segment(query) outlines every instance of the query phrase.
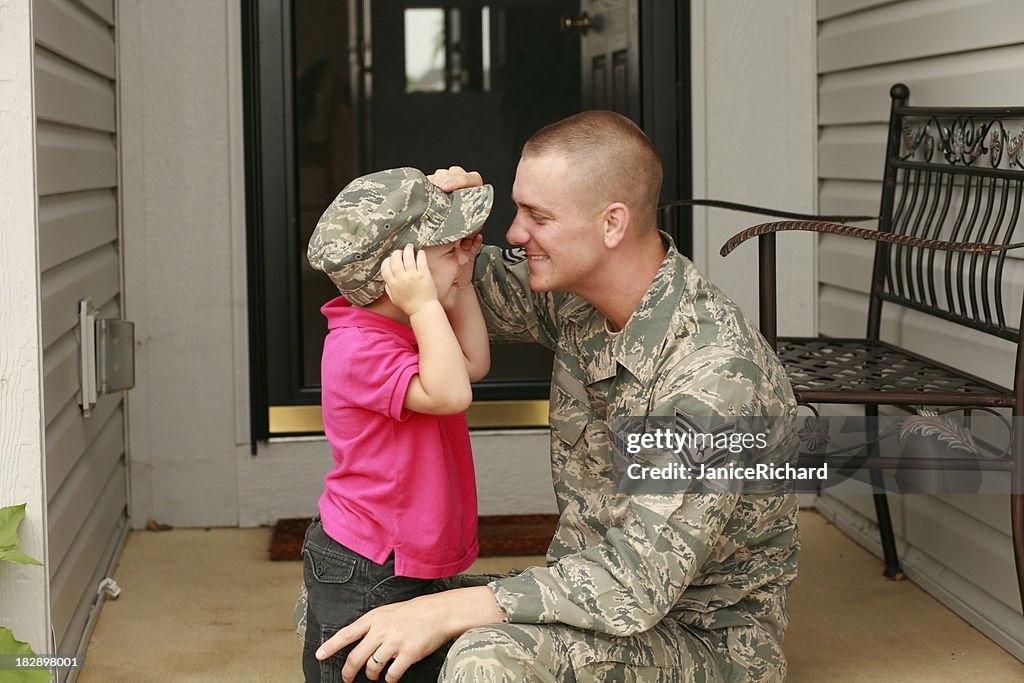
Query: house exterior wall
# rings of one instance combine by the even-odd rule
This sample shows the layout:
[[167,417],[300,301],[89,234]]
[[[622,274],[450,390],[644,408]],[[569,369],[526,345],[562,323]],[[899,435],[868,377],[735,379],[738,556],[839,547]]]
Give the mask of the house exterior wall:
[[[31,9],[21,0],[0,0],[0,61],[5,75],[0,80],[0,187],[4,188],[0,208],[0,330],[4,331],[0,349],[0,507],[26,504],[26,516],[19,529],[21,551],[47,564],[42,359],[37,237],[33,80],[33,47]],[[1,562],[0,567],[0,626],[8,627],[19,641],[28,642],[36,653],[50,652],[49,583],[46,568]]]
[[[804,213],[816,212],[814,4],[800,0],[691,0],[693,134],[693,196],[737,202]],[[756,320],[757,312],[757,242],[750,241],[724,259],[718,252],[727,239],[744,228],[773,219],[758,215],[715,209],[694,208],[694,262]],[[779,238],[778,285],[779,334],[815,335],[817,272],[815,243],[812,234],[796,233]]]
[[36,123],[36,172],[38,200],[38,245],[45,438],[45,487],[47,498],[47,562],[54,647],[47,651],[75,653],[86,628],[100,581],[106,576],[111,559],[127,528],[127,464],[125,452],[125,405],[123,392],[101,395],[88,417],[80,408],[80,358],[79,301],[89,299],[101,318],[122,318],[118,201],[117,106],[114,0],[33,0],[32,9],[34,39],[34,92]]
[[[1019,83],[1024,82],[1024,4],[1007,0],[906,0],[899,2],[818,0],[819,202],[821,213],[878,214],[891,86],[898,81],[909,85],[911,104],[1021,105]],[[941,496],[919,495],[889,496],[903,566],[909,576],[1017,656],[1024,659],[1024,624],[1021,620],[1010,537],[1007,496]],[[1015,364],[1012,344],[950,325],[938,324],[922,315],[890,306],[886,310],[883,337],[1003,385]],[[819,240],[820,333],[836,336],[864,335],[873,244],[824,234]],[[875,517],[870,496],[822,496],[817,505],[878,555],[881,551],[873,525]],[[1024,269],[1010,266],[1005,273],[1014,280],[1018,300],[1024,285]],[[1009,312],[1019,315],[1019,304]]]
[[[121,71],[121,141],[126,303],[129,318],[136,322],[137,364],[136,387],[130,395],[129,443],[132,449],[132,524],[138,528],[151,519],[177,526],[232,526],[238,523],[236,440],[236,387],[248,372],[246,356],[236,356],[235,320],[245,309],[244,238],[243,194],[233,174],[245,178],[234,129],[243,126],[241,115],[231,118],[235,99],[241,97],[240,82],[229,82],[229,21],[240,22],[234,2],[163,2],[120,0],[119,62]],[[241,273],[234,254],[241,253]]]
[[127,527],[127,492],[123,394],[102,396],[89,417],[79,408],[80,368],[79,300],[89,298],[101,317],[121,318],[120,267],[118,238],[114,10],[112,0],[41,0],[0,5],[4,75],[0,121],[4,198],[0,308],[5,338],[0,402],[3,406],[0,469],[1,505],[28,502],[22,548],[46,567],[0,567],[0,592],[18,620],[16,633],[41,653],[75,653],[88,624],[97,591]]

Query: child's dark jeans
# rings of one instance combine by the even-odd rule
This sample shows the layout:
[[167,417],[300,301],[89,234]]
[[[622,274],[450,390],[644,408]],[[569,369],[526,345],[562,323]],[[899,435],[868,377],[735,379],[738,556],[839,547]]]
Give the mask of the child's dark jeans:
[[[307,618],[302,662],[306,682],[335,683],[341,681],[341,667],[355,643],[341,650],[327,660],[317,661],[314,654],[319,646],[343,627],[354,621],[363,614],[381,605],[407,600],[437,590],[436,581],[394,576],[394,554],[383,565],[379,565],[338,543],[324,533],[319,516],[315,517],[307,530],[302,552],[304,580],[308,595]],[[403,683],[437,682],[447,648],[438,651],[410,667],[401,679]],[[361,670],[355,681],[370,681]],[[384,681],[385,668],[378,680]]]

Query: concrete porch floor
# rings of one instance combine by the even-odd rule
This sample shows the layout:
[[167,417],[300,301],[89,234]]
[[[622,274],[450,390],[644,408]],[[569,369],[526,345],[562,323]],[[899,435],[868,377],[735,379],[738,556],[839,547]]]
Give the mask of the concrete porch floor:
[[[301,578],[301,563],[267,561],[270,529],[190,529],[161,532],[132,532],[114,577],[124,590],[119,599],[105,603],[90,643],[78,683],[266,681],[276,683],[301,680],[300,643],[292,629],[291,614]],[[790,671],[788,680],[794,683],[818,682],[861,683],[881,681],[936,682],[973,680],[1018,683],[1024,679],[1024,665],[910,582],[888,581],[882,576],[880,562],[812,511],[803,511],[800,520],[803,542],[800,573],[791,593],[791,624],[785,645]],[[484,558],[473,568],[478,571],[498,571],[537,562],[540,558]]]

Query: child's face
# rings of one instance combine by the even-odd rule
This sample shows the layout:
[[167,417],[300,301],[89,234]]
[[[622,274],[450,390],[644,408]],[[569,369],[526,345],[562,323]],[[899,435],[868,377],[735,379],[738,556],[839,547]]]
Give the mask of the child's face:
[[439,301],[446,310],[454,305],[460,279],[465,283],[468,279],[463,271],[470,261],[466,251],[460,248],[459,242],[449,244],[426,247],[422,249],[426,256],[428,265],[437,291]]

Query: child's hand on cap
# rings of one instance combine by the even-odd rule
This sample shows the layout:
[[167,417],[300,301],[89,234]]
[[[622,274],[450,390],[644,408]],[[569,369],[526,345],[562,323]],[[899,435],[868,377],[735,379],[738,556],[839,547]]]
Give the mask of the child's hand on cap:
[[382,263],[380,272],[385,284],[385,290],[392,302],[408,316],[410,317],[438,299],[436,288],[427,263],[426,255],[423,251],[415,252],[413,245],[409,244],[402,250],[396,250],[387,258]]

